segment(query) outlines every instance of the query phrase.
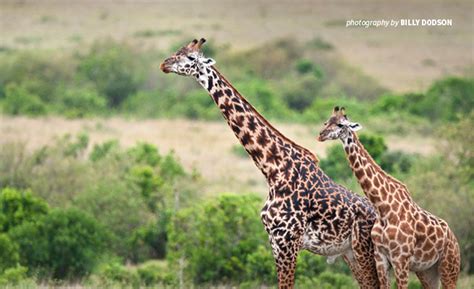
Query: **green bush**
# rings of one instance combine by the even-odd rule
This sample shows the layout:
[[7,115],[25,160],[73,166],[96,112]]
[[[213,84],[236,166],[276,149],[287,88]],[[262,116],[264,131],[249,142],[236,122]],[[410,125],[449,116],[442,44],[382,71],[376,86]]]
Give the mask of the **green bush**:
[[0,92],[1,88],[12,84],[16,84],[24,88],[28,93],[38,96],[42,103],[53,103],[56,99],[57,88],[71,82],[74,76],[74,62],[70,56],[55,52],[48,51],[32,50],[28,51],[23,50],[0,57]]
[[23,192],[10,188],[5,188],[0,191],[0,232],[7,232],[14,227],[22,224],[23,222],[34,221],[39,217],[48,213],[49,209],[47,203],[43,200],[33,196],[30,191]]
[[89,283],[91,283],[92,287],[105,288],[143,288],[143,286],[157,286],[161,288],[160,286],[175,285],[174,277],[169,271],[165,262],[159,261],[149,261],[143,263],[136,267],[124,266],[117,262],[111,262],[103,264],[96,271],[94,275],[89,278]]
[[457,119],[461,116],[469,114],[474,108],[474,79],[454,77],[449,77],[444,79],[434,82],[427,91],[426,93],[409,93],[401,95],[385,95],[377,100],[372,109],[375,112],[408,112],[412,114],[430,119],[432,121],[452,121]]
[[[154,218],[153,214],[148,210],[148,205],[137,190],[133,189],[127,181],[123,180],[123,176],[117,175],[115,178],[107,177],[100,181],[95,181],[93,185],[89,187],[74,199],[74,206],[92,216],[100,223],[104,225],[111,234],[108,246],[115,254],[124,258],[130,258],[133,253],[130,247],[130,239],[133,231],[151,222]],[[114,173],[122,173],[116,171]]]
[[255,254],[259,246],[264,246],[270,251],[266,234],[258,217],[262,201],[259,197],[252,195],[235,196],[231,195],[223,195],[214,200],[210,200],[202,204],[179,212],[173,219],[169,228],[168,259],[174,268],[179,267],[179,259],[184,258],[187,264],[184,270],[186,279],[198,283],[223,283],[244,281],[249,278],[246,274],[249,255]]
[[[0,285],[5,287],[8,288],[13,285],[17,285],[22,282],[27,281],[27,274],[28,268],[21,266],[17,265],[19,266],[9,268],[4,271],[5,272],[0,273]],[[28,280],[32,283],[33,280]],[[22,285],[21,288],[25,288]]]
[[99,260],[101,255],[104,254],[107,235],[106,234],[103,227],[94,219],[88,215],[76,209],[69,209],[65,210],[55,209],[47,215],[41,217],[34,223],[25,223],[10,230],[9,234],[13,240],[19,244],[20,251],[21,263],[37,272],[42,272],[40,276],[45,277],[50,276],[57,279],[79,278],[90,273]]
[[133,52],[132,48],[126,45],[110,41],[95,42],[88,53],[79,59],[78,70],[78,74],[86,80],[93,83],[99,92],[107,97],[108,103],[111,107],[117,107],[129,96],[135,93],[139,89],[141,82],[140,75],[141,73],[137,54]]
[[295,66],[296,69],[299,73],[304,74],[311,72],[313,70],[314,66],[311,60],[305,59],[300,59],[296,61]]
[[375,161],[376,163],[380,164],[382,155],[386,152],[388,148],[383,137],[379,135],[363,133],[359,135],[359,139],[360,141]]
[[323,85],[323,81],[319,78],[311,74],[301,76],[295,79],[292,78],[282,82],[281,92],[282,94],[282,98],[286,105],[291,109],[300,112],[302,112],[309,107],[320,95],[320,91]]
[[107,288],[112,287],[139,288],[140,284],[140,278],[135,270],[126,267],[116,262],[111,263],[101,264],[94,275],[98,280],[96,280],[94,285],[98,285],[98,287],[103,287]]
[[156,286],[156,284],[167,285],[175,285],[175,278],[168,268],[166,262],[160,261],[149,261],[141,264],[137,269],[137,273],[140,279],[141,284],[148,286]]
[[8,114],[15,115],[21,115],[21,114],[33,116],[37,116],[46,114],[46,107],[38,96],[29,92],[22,86],[14,84],[10,84],[6,87],[5,94],[5,98],[3,101],[3,111]]
[[284,102],[275,90],[270,84],[270,83],[261,79],[255,78],[247,79],[246,78],[245,82],[239,82],[235,85],[242,94],[259,112],[267,118],[282,119],[287,119],[291,117],[291,112],[285,104]]
[[380,166],[386,171],[390,173],[408,173],[416,160],[418,156],[416,155],[405,153],[401,151],[387,151],[381,155],[380,160]]
[[320,166],[328,176],[335,180],[344,180],[352,177],[353,175],[352,171],[350,167],[343,148],[341,144],[334,144],[327,148],[326,153],[326,157],[320,160]]
[[166,257],[166,246],[168,237],[167,234],[167,228],[169,224],[170,216],[169,212],[161,211],[157,213],[158,222],[152,222],[136,229],[130,238],[130,252],[131,250],[130,258],[132,262],[139,263],[151,259],[162,259]]
[[316,277],[309,276],[305,276],[301,278],[298,278],[295,288],[311,288],[334,289],[348,289],[355,288],[356,284],[351,276],[343,274],[332,272],[325,271],[320,274]]
[[92,116],[97,115],[103,113],[106,107],[106,99],[98,94],[95,89],[85,88],[68,88],[62,93],[62,97],[60,99],[60,107],[58,108],[59,112],[68,117],[75,118],[79,118],[87,116]]
[[119,144],[117,140],[110,140],[100,144],[95,144],[89,156],[89,159],[94,162],[98,161],[105,158],[111,153],[118,150],[119,146]]
[[11,239],[7,234],[1,233],[0,236],[0,277],[7,269],[16,267],[19,263],[20,259],[19,252],[19,248],[17,244],[13,241]]
[[426,96],[420,104],[422,108],[420,110],[423,115],[433,120],[440,120],[452,121],[457,119],[461,115],[465,115],[474,110],[474,79],[466,79],[455,77],[451,77],[435,82],[427,91]]

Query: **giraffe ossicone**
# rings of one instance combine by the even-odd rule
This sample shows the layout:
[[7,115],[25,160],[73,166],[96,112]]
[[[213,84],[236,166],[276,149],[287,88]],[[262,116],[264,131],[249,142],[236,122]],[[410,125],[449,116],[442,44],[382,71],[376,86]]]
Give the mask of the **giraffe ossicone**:
[[424,288],[439,288],[439,281],[445,289],[455,289],[460,270],[460,255],[459,246],[456,238],[446,222],[418,206],[412,199],[410,193],[404,184],[387,173],[375,162],[359,140],[354,129],[358,124],[350,122],[344,110],[335,107],[331,116],[325,123],[318,137],[319,141],[338,139],[342,141],[350,166],[363,190],[377,211],[377,219],[373,227],[371,234],[375,249],[375,255],[379,280],[381,288],[390,288],[389,276],[388,271],[391,265],[394,269],[398,288],[408,289],[408,279],[409,271],[415,271]]
[[379,288],[374,256],[374,248],[369,234],[376,218],[375,211],[366,198],[353,193],[332,181],[319,167],[317,157],[307,149],[297,144],[285,136],[275,128],[252,106],[214,66],[215,61],[210,60],[203,55],[200,49],[205,39],[192,41],[164,61],[160,66],[164,73],[174,73],[195,78],[213,99],[232,131],[266,179],[269,187],[269,192],[261,213],[261,219],[268,234],[277,270],[279,288],[293,288],[297,257],[300,250],[306,249],[316,254],[327,256],[329,263],[338,256],[342,256],[362,289]]

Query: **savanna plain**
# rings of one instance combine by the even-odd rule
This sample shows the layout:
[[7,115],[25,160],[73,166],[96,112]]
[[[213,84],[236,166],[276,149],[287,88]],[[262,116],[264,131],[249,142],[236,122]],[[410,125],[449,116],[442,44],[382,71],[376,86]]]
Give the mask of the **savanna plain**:
[[[351,119],[362,124],[361,140],[384,170],[406,183],[417,203],[448,222],[459,240],[462,254],[462,275],[457,288],[474,287],[473,227],[474,187],[474,115],[473,4],[469,1],[413,1],[407,4],[390,1],[303,1],[297,4],[288,1],[105,1],[1,1],[0,12],[0,286],[8,288],[274,288],[276,280],[273,258],[259,214],[268,189],[264,178],[233,135],[209,95],[192,79],[160,73],[159,63],[193,38],[207,37],[204,53],[216,60],[218,69],[279,131],[317,154],[322,169],[336,181],[362,195],[338,142],[317,143],[316,136],[335,105],[345,106]],[[358,288],[342,259],[329,266],[324,258],[303,252],[298,259],[296,288]],[[347,28],[345,24],[348,19],[399,19],[404,18],[452,18],[453,27]],[[422,288],[416,278],[410,278],[410,288]]]

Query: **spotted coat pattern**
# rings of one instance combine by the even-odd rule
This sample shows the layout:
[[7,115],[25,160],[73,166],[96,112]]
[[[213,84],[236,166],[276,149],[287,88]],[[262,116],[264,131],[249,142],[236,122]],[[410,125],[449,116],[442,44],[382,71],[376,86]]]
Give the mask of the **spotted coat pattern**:
[[[342,256],[351,269],[361,288],[379,288],[374,256],[374,248],[369,234],[376,218],[375,211],[366,199],[333,182],[318,166],[318,159],[308,150],[296,144],[284,136],[259,114],[217,70],[214,66],[202,65],[213,61],[205,60],[199,61],[199,55],[195,55],[192,42],[167,60],[161,65],[162,71],[194,76],[207,91],[221,111],[228,124],[238,139],[267,180],[269,187],[269,193],[261,213],[261,219],[268,234],[277,268],[279,288],[293,288],[297,256],[300,250],[305,249],[319,255],[328,256],[328,262],[334,261],[337,256]],[[176,58],[192,55],[189,59],[197,60],[191,64],[186,60],[180,65],[176,64]]]
[[320,140],[338,138],[342,140],[349,163],[362,189],[376,209],[378,217],[372,231],[372,238],[375,246],[377,267],[381,288],[390,288],[388,273],[390,266],[394,266],[397,288],[408,288],[408,271],[415,271],[424,288],[439,288],[440,278],[443,288],[451,289],[455,288],[460,269],[460,253],[457,240],[445,221],[418,206],[412,199],[406,186],[402,183],[385,172],[378,166],[358,139],[356,133],[348,128],[359,125],[349,123],[344,113],[338,113],[336,107],[332,117],[326,122],[325,127],[320,134]]

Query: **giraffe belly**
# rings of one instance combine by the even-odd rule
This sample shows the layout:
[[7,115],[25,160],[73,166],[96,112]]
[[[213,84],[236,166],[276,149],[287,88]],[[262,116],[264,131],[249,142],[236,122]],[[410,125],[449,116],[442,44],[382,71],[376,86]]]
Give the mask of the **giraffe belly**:
[[427,270],[433,266],[438,262],[439,258],[434,258],[430,260],[420,260],[418,259],[414,256],[413,255],[410,259],[410,266],[409,264],[410,271],[417,272],[419,272]]
[[310,227],[305,233],[303,237],[303,248],[315,254],[324,256],[328,256],[328,263],[333,263],[335,259],[339,256],[344,254],[351,249],[350,244],[351,244],[350,235],[345,236],[345,238],[341,238],[341,236],[336,236],[325,233],[314,229]]

